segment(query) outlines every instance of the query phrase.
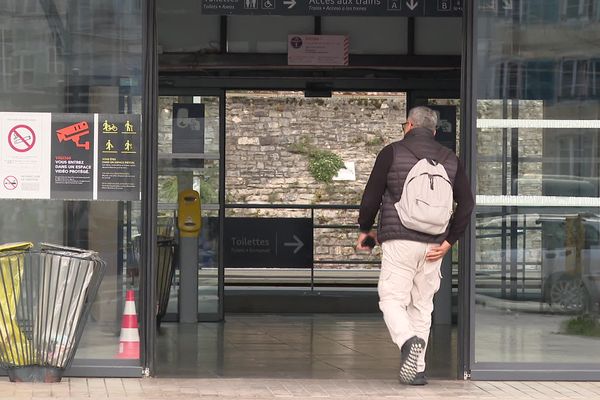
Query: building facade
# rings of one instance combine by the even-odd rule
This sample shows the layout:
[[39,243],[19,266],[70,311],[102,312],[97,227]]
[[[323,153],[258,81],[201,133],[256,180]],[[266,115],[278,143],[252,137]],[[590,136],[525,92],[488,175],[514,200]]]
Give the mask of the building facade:
[[[208,10],[212,1],[72,0],[32,1],[0,0],[0,227],[0,243],[23,241],[54,243],[97,250],[108,266],[70,373],[74,375],[138,376],[156,371],[156,332],[154,328],[161,275],[168,239],[177,238],[178,192],[191,188],[200,192],[203,224],[198,262],[192,268],[200,273],[197,313],[203,321],[221,321],[226,318],[224,280],[249,285],[266,277],[282,285],[356,285],[372,291],[377,279],[379,255],[357,256],[352,249],[359,191],[366,181],[378,149],[394,140],[410,106],[424,104],[439,107],[453,135],[446,143],[457,150],[471,176],[478,203],[471,225],[445,266],[453,279],[445,290],[448,322],[455,324],[457,353],[456,376],[474,379],[598,379],[600,271],[600,2],[596,0],[536,0],[424,1],[415,14],[394,15],[392,9],[352,11],[310,11],[288,14],[254,10],[252,2],[235,2],[240,8],[220,13]],[[310,218],[315,239],[309,268],[240,268],[231,264],[225,226],[232,217],[261,218]],[[288,35],[293,35],[347,36],[349,61],[340,65],[289,65]],[[141,340],[141,358],[116,359],[126,290],[136,292]],[[309,172],[318,149],[341,157],[346,171],[325,183]],[[57,129],[87,120],[95,129],[77,141],[58,141]],[[58,161],[67,159],[90,164],[88,175],[60,171]],[[176,283],[165,311],[165,322],[178,316]],[[87,139],[93,154],[77,150]],[[187,140],[184,132],[202,132]]]

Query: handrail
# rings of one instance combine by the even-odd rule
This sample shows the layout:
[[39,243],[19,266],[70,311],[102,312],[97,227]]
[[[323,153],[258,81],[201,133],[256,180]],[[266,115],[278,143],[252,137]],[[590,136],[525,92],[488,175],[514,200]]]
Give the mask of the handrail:
[[[283,209],[310,210],[313,229],[355,229],[358,231],[358,224],[353,225],[347,224],[315,224],[314,210],[357,210],[361,207],[357,205],[325,204],[283,204],[261,203],[245,203],[241,204],[231,203],[223,205],[225,209]],[[310,281],[311,291],[314,291],[315,286],[315,282],[314,268],[316,264],[336,264],[359,265],[376,265],[381,263],[377,260],[314,260],[314,252],[313,254],[313,262],[310,267],[311,272]]]
[[325,204],[283,204],[261,203],[228,203],[230,204],[225,203],[224,208],[229,209],[243,209],[254,208],[277,209],[305,209],[309,210],[320,209],[339,209],[343,210],[352,209],[358,209],[361,207],[358,205],[347,205]]
[[[335,223],[329,224],[317,223],[315,217],[315,210],[356,210],[360,209],[360,205],[322,204],[256,203],[227,203],[223,205],[224,210],[244,209],[303,210],[310,211],[310,215],[306,218],[311,218],[313,229],[325,229],[356,230],[358,235],[358,224],[345,224]],[[511,227],[495,226],[479,226],[476,230],[481,231],[477,236],[478,239],[506,236],[513,234],[520,236],[527,236],[527,232],[532,231],[538,231],[542,228],[535,226],[526,226],[526,224],[519,223],[519,231],[511,232]],[[380,264],[380,260],[368,259],[313,259],[313,263],[310,267],[310,280],[311,290],[314,290],[315,284],[315,265],[339,265],[343,264],[348,265],[367,265],[371,266]],[[516,272],[523,276],[505,278],[506,281],[526,281],[527,279],[524,266],[539,265],[539,261],[528,261],[524,259],[511,261],[517,266]],[[491,261],[488,260],[476,262],[481,266],[488,265],[495,265],[503,261]],[[523,239],[523,245],[525,245],[525,239]]]

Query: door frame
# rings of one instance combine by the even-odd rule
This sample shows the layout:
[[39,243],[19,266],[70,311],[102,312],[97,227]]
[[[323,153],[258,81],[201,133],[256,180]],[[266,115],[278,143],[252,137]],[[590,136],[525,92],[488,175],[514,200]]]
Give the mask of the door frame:
[[[169,74],[160,76],[159,96],[220,96],[220,142],[219,217],[219,236],[218,269],[219,316],[215,321],[224,321],[224,304],[226,300],[224,296],[224,273],[223,254],[224,226],[226,206],[225,202],[226,154],[226,112],[227,90],[286,90],[302,91],[312,79],[308,78],[302,80],[282,78],[278,85],[271,79],[252,79],[251,88],[247,87],[248,81],[243,78],[232,78],[227,86],[223,85],[224,81],[219,81],[220,87],[202,87],[210,78],[187,76],[177,76]],[[428,85],[424,88],[407,89],[402,87],[405,82],[396,82],[396,87],[390,86],[390,81],[373,80],[370,84],[368,79],[357,82],[351,82],[344,79],[340,80],[333,79],[334,85],[333,91],[368,91],[407,92],[407,108],[416,105],[410,103],[411,99],[434,98],[443,98],[454,99],[459,97],[460,91],[460,86],[458,81],[456,87],[443,87],[437,90]],[[458,353],[462,354],[469,345],[459,333],[457,343]],[[461,320],[467,318],[461,313],[465,312],[461,302],[461,288],[459,279],[459,329]],[[460,356],[457,368],[457,376],[462,379],[465,369]],[[459,271],[466,270],[464,262],[459,260]],[[466,135],[462,132],[460,142],[462,148]],[[153,355],[157,353],[155,349]]]
[[[190,87],[183,88],[163,87],[159,87],[158,96],[207,96],[219,98],[219,188],[218,192],[219,204],[219,238],[217,260],[217,285],[218,305],[216,313],[198,314],[198,322],[218,322],[224,320],[224,279],[223,248],[222,244],[224,239],[225,203],[225,135],[226,129],[225,106],[225,90],[221,89],[206,89]],[[158,168],[155,173],[158,175]]]

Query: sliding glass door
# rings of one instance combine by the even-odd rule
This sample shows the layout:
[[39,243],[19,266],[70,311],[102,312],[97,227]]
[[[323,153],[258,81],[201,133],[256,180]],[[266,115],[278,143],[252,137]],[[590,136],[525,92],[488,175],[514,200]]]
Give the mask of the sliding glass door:
[[600,49],[589,44],[600,39],[600,9],[590,1],[523,0],[518,2],[479,1],[475,14],[476,94],[476,161],[477,199],[472,293],[471,370],[474,379],[532,379],[536,378],[591,379],[600,377],[600,364],[596,356],[600,350],[598,312],[600,283]]

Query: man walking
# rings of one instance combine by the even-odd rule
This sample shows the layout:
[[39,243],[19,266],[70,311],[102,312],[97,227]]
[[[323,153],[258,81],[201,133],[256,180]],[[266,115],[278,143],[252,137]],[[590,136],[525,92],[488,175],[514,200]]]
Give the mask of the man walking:
[[[425,375],[425,353],[430,332],[433,297],[440,287],[441,274],[440,269],[443,258],[467,227],[474,204],[473,195],[463,167],[454,153],[437,142],[434,138],[438,121],[438,113],[426,107],[415,107],[409,111],[407,122],[402,125],[406,137],[383,148],[378,155],[363,194],[358,220],[361,232],[357,242],[357,250],[370,250],[374,238],[382,245],[382,265],[378,284],[379,304],[392,340],[401,349],[400,382],[413,385],[423,385],[427,383]],[[452,196],[457,205],[450,220],[438,230],[420,229],[419,223],[411,224],[405,221],[418,220],[410,215],[401,222],[400,199],[407,200],[411,194],[405,185],[413,184],[412,177],[419,161],[424,159],[434,168],[441,168],[446,171],[441,174],[419,173],[425,180],[425,189],[431,183],[432,197],[434,187],[447,190],[449,203],[448,219],[452,210]],[[379,211],[377,235],[370,230]],[[430,213],[416,210],[411,212],[423,214],[427,218]],[[412,178],[407,181],[410,172]]]

